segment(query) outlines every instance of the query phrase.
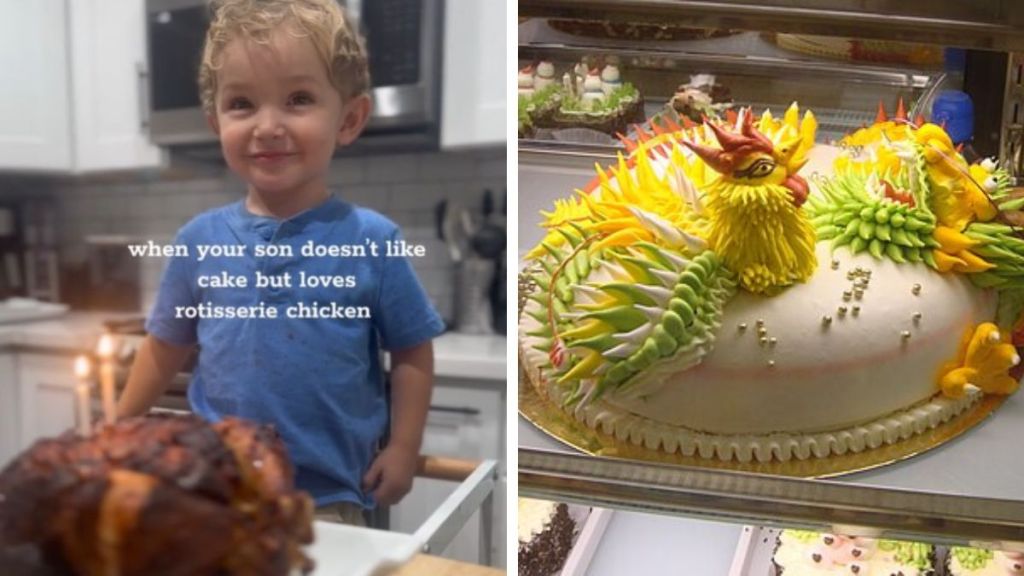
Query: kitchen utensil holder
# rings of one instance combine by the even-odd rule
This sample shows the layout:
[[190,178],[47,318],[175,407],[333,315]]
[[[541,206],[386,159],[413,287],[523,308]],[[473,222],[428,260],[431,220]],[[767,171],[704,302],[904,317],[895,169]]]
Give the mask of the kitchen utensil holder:
[[455,326],[457,331],[470,334],[493,334],[491,307],[489,296],[489,291],[495,270],[495,261],[477,258],[468,258],[457,264],[456,269],[455,298]]

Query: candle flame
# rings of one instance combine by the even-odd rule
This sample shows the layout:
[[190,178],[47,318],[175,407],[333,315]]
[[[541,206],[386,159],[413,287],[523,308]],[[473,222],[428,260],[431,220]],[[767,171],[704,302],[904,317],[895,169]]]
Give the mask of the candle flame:
[[113,358],[115,346],[115,341],[113,336],[109,334],[103,334],[98,342],[97,351],[97,355],[104,359],[108,359]]
[[74,365],[75,376],[80,379],[84,379],[88,377],[91,371],[91,364],[88,358],[83,355],[81,355],[76,358]]

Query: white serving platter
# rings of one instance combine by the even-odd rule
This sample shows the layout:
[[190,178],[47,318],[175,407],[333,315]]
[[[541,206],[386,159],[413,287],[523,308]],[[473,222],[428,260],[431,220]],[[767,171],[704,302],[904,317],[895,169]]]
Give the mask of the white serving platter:
[[314,524],[315,543],[306,549],[307,554],[317,563],[313,576],[383,576],[392,572],[410,560],[422,548],[422,543],[413,535],[325,522],[317,520]]
[[749,526],[744,526],[740,537],[728,576],[775,576],[775,569],[772,561],[778,535],[782,530],[773,528]]
[[574,544],[560,572],[560,576],[583,576],[587,574],[590,563],[597,550],[607,526],[613,514],[613,510],[568,504],[569,512],[580,528],[574,537]]

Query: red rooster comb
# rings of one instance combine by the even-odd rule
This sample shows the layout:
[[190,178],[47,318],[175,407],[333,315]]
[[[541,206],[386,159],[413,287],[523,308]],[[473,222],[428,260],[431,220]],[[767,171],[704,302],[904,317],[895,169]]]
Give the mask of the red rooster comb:
[[774,149],[771,141],[753,126],[752,112],[748,109],[743,111],[740,133],[732,132],[709,121],[705,117],[704,124],[712,130],[722,148],[718,149],[686,140],[681,141],[716,171],[722,174],[728,174],[733,172],[739,160],[755,152],[771,154]]

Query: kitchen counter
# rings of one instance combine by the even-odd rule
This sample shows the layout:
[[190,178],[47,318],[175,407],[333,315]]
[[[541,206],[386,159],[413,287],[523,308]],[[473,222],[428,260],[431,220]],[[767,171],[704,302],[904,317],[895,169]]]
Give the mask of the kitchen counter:
[[[435,376],[440,377],[506,381],[506,365],[507,339],[500,335],[488,335],[466,334],[455,332],[446,332],[433,341],[435,362]],[[386,368],[388,364],[387,358],[385,364]]]
[[6,324],[0,324],[0,349],[8,348],[29,349],[43,353],[49,353],[59,355],[73,355],[93,350],[99,337],[104,331],[103,322],[107,320],[128,319],[138,314],[103,312],[71,312],[62,316],[50,319]]
[[[99,337],[103,332],[103,322],[107,320],[130,319],[139,315],[128,313],[94,312],[71,312],[54,319],[0,325],[0,349],[15,348],[19,350],[69,356],[93,350]],[[475,335],[448,332],[434,339],[435,377],[504,381],[506,377],[506,337],[498,335]]]

